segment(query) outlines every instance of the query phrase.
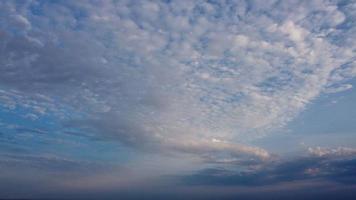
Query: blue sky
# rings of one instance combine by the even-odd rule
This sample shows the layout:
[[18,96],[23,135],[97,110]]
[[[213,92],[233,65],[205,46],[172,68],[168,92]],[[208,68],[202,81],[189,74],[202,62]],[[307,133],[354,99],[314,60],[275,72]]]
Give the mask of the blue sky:
[[[356,93],[354,89],[356,72],[356,2],[351,0],[279,1],[274,0],[198,1],[108,1],[65,1],[15,1],[0,1],[0,198],[47,198],[140,199],[142,193],[153,199],[166,198],[173,195],[177,198],[226,199],[288,198],[319,199],[330,198],[351,199],[355,196],[356,142]],[[314,188],[313,192],[307,192],[309,188]]]

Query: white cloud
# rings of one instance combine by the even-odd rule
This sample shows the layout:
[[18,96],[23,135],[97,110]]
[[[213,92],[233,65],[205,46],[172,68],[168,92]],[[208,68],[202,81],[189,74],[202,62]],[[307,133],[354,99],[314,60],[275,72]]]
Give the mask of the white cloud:
[[172,148],[177,151],[187,153],[200,155],[204,157],[208,157],[215,160],[221,160],[222,158],[216,157],[215,153],[219,155],[225,154],[224,159],[230,158],[228,159],[240,158],[246,156],[246,155],[250,157],[253,156],[263,160],[268,160],[271,156],[267,151],[261,148],[240,144],[231,143],[226,141],[219,140],[214,138],[210,140],[206,139],[195,138],[191,138],[171,139],[169,138],[162,140],[162,145],[168,149]]
[[309,147],[308,150],[311,155],[320,157],[333,156],[352,156],[356,155],[356,149],[345,147],[330,148],[316,147],[315,148]]
[[345,91],[353,88],[354,87],[350,84],[345,84],[335,87],[326,88],[324,92],[329,93],[335,93]]
[[[355,65],[351,65],[354,59],[355,26],[340,28],[343,23],[351,23],[354,15],[351,3],[341,9],[334,3],[324,1],[310,2],[289,1],[258,3],[229,2],[226,6],[212,3],[187,1],[131,3],[127,1],[106,2],[73,1],[41,4],[36,1],[18,5],[10,1],[1,1],[0,11],[6,19],[0,21],[0,82],[3,87],[0,99],[10,107],[27,104],[38,114],[68,106],[87,117],[79,120],[100,134],[116,138],[129,144],[150,142],[187,148],[205,148],[233,152],[246,152],[263,157],[269,155],[263,150],[236,145],[284,126],[302,111],[306,105],[318,97],[321,93],[330,91],[330,86],[339,84],[354,77]],[[210,143],[211,138],[221,138],[229,143]],[[351,84],[332,89],[336,92],[351,88]],[[56,99],[56,103],[48,103],[34,93],[49,99]],[[16,90],[16,99],[9,93]],[[33,100],[30,104],[25,103],[29,97]],[[17,22],[16,30],[11,26]],[[161,142],[166,140],[183,142]],[[197,144],[195,138],[201,138]]]

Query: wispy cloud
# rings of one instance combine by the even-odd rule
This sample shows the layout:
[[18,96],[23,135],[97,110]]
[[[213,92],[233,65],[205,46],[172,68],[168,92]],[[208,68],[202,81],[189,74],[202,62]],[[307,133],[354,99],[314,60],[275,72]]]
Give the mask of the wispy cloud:
[[309,147],[308,150],[310,154],[315,156],[322,157],[339,156],[339,157],[352,156],[356,155],[356,149],[352,148],[345,147],[329,148],[318,147],[312,148],[314,147]]

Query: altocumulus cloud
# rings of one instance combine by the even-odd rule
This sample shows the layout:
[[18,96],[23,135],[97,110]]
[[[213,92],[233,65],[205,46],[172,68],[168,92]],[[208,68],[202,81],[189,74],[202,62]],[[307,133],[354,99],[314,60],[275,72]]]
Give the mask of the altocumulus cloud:
[[[129,147],[144,151],[194,155],[210,163],[247,160],[259,163],[273,159],[271,153],[259,147],[251,146],[248,142],[284,127],[321,94],[341,92],[353,88],[349,81],[356,76],[355,54],[356,30],[356,3],[351,1],[128,1],[0,1],[0,95],[1,109],[11,112],[21,109],[27,110],[22,117],[35,122],[54,118],[58,124],[53,130],[65,132],[81,132],[101,140],[117,141]],[[320,149],[309,149],[316,155],[328,155],[335,151]],[[2,121],[1,127],[22,128]],[[263,175],[258,174],[250,183],[259,182]],[[49,130],[35,130],[45,135]],[[318,172],[311,168],[310,173]],[[271,169],[272,175],[277,170]]]

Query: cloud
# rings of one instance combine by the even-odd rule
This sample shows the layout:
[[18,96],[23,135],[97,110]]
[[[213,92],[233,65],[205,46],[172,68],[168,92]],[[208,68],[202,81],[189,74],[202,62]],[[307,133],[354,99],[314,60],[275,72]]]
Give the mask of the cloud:
[[[299,195],[306,197],[310,195],[315,198],[321,196],[349,196],[354,194],[356,161],[354,156],[345,158],[305,156],[286,160],[282,159],[267,163],[259,163],[260,167],[254,168],[243,168],[252,164],[244,165],[240,163],[236,164],[221,165],[192,172],[185,172],[180,175],[161,172],[160,176],[151,175],[153,171],[148,170],[142,171],[142,165],[106,166],[108,163],[90,162],[82,162],[52,155],[29,155],[23,156],[6,154],[0,154],[0,169],[4,172],[0,176],[4,181],[0,182],[0,188],[4,197],[15,198],[31,197],[36,198],[52,197],[67,198],[103,198],[114,199],[118,196],[136,199],[142,198],[142,193],[149,199],[163,198],[172,195],[178,199],[197,196],[202,199],[210,198],[217,199],[233,199],[244,196],[253,200],[255,195],[261,198],[277,195],[288,196],[292,193],[294,198]],[[157,163],[151,167],[161,166],[166,163]],[[314,191],[312,196],[310,190]]]
[[308,150],[311,155],[321,157],[337,157],[352,156],[356,155],[356,149],[345,147],[330,148],[314,147],[316,148],[309,147]]
[[[227,142],[228,141],[222,141],[214,138],[210,140],[186,138],[182,138],[181,140],[163,140],[162,146],[168,149],[172,148],[174,150],[186,153],[202,155],[203,157],[207,158],[209,162],[213,161],[217,162],[222,161],[235,161],[234,159],[238,158],[242,158],[244,156],[255,157],[263,160],[267,160],[271,158],[271,156],[269,152],[263,149],[258,147],[254,147],[246,145]],[[218,154],[217,156],[214,154]]]
[[[27,106],[31,108],[27,116],[34,120],[41,120],[41,116],[50,113],[57,116],[66,115],[61,120],[64,129],[68,127],[88,130],[104,138],[111,138],[133,147],[145,146],[151,149],[163,148],[183,152],[227,152],[231,154],[249,154],[264,158],[270,155],[263,149],[244,145],[253,138],[260,137],[284,126],[298,115],[311,102],[324,92],[330,91],[330,87],[352,79],[356,74],[346,72],[355,71],[354,59],[355,33],[353,3],[318,1],[269,1],[265,3],[237,2],[183,2],[179,1],[165,2],[150,2],[110,1],[100,2],[82,1],[50,2],[32,1],[24,2],[2,1],[0,7],[1,16],[0,29],[0,65],[1,101],[7,109]],[[334,92],[349,89],[351,85],[340,85]],[[215,138],[227,143],[210,142]],[[73,111],[74,115],[68,114],[68,110]]]
[[345,85],[341,85],[337,87],[326,88],[325,92],[328,93],[334,93],[346,91],[353,88],[354,87],[350,84],[343,84]]
[[277,162],[273,162],[266,164],[262,167],[254,170],[242,170],[238,171],[233,168],[213,168],[205,169],[189,175],[177,176],[184,183],[182,184],[207,186],[211,185],[216,186],[248,186],[252,187],[277,185],[283,183],[287,183],[299,181],[310,182],[317,180],[327,182],[341,183],[347,185],[355,185],[355,161],[354,157],[344,159],[309,157],[301,157],[301,158],[290,160],[280,160]]

